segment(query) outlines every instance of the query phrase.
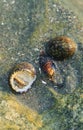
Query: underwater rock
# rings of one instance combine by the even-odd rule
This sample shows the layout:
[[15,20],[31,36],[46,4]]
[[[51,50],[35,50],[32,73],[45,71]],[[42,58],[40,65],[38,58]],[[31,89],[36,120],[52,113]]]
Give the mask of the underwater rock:
[[45,49],[47,54],[51,57],[56,60],[63,60],[69,58],[74,55],[75,51],[76,51],[77,47],[76,43],[68,37],[66,36],[59,36],[49,41],[46,45]]
[[17,92],[21,92],[19,93],[25,92],[30,88],[31,88],[32,83],[36,80],[36,71],[32,64],[31,64],[27,62],[24,62],[17,64],[14,69],[11,75],[10,76],[10,80],[9,78],[10,85],[14,91],[15,90]]
[[67,93],[71,93],[77,88],[78,84],[77,74],[74,69],[75,68],[71,68],[73,67],[69,65],[66,69],[67,69],[65,77],[65,89]]

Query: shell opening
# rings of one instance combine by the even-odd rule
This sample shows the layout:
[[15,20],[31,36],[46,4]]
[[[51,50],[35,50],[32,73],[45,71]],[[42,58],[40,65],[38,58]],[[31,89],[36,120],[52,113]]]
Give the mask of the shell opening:
[[30,88],[32,84],[35,80],[36,79],[36,75],[31,75],[33,74],[29,73],[31,71],[27,71],[23,70],[24,71],[18,71],[13,74],[12,75],[10,81],[11,87],[17,92],[21,92],[26,91]]

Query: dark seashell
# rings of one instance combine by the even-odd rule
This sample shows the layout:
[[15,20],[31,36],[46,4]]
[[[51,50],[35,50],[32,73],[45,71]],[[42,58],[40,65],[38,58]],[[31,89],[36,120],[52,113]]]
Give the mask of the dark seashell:
[[45,47],[46,52],[48,55],[49,56],[56,60],[63,60],[69,58],[74,55],[75,51],[76,51],[77,47],[76,43],[66,36],[61,36],[57,37],[51,40],[46,44],[46,49]]
[[35,69],[32,64],[31,64],[27,62],[24,62],[17,64],[13,70],[10,76],[9,83],[10,81],[10,85],[14,91],[22,93],[22,92],[26,92],[29,88],[31,88],[32,83],[36,80],[36,73]]

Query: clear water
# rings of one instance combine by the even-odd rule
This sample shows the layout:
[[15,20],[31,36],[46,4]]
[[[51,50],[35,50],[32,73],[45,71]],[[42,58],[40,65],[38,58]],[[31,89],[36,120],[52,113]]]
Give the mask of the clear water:
[[[82,7],[83,3],[82,0],[77,1],[77,5],[75,1],[62,1],[58,2],[58,0],[42,0],[41,2],[38,0],[24,0],[26,1],[21,0],[15,1],[17,0],[0,0],[0,41],[0,122],[1,126],[0,128],[5,130],[9,129],[16,130],[22,129],[22,130],[26,129],[33,130],[37,129],[46,130],[61,130],[71,130],[75,129],[78,130],[82,130],[82,124],[83,120],[82,111],[82,104],[83,96],[82,92],[83,84],[82,78],[83,74],[82,69],[83,71],[83,58],[82,54],[83,50],[83,37],[82,12]],[[44,46],[47,41],[52,38],[59,35],[66,35],[75,41],[78,47],[76,53],[71,59],[61,62],[53,61],[58,65],[61,76],[65,81],[63,87],[59,88],[56,84],[52,83],[44,73],[40,71],[39,62],[38,64],[39,58],[40,50],[44,50]],[[18,94],[12,91],[9,85],[9,77],[11,72],[13,68],[17,63],[23,61],[27,61],[33,64],[36,69],[37,73],[37,79],[32,86],[32,87],[27,93],[23,94]],[[72,7],[71,5],[72,2]]]

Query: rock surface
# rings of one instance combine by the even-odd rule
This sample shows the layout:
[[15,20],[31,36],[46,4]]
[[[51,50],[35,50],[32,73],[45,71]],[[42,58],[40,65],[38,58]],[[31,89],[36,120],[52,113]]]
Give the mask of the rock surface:
[[[54,0],[42,0],[41,2],[38,0],[24,0],[26,1],[21,0],[15,1],[17,0],[0,0],[0,34],[1,32],[0,39],[0,130],[10,130],[8,129],[17,130],[61,130],[83,130],[83,114],[82,109],[83,93],[82,95],[83,81],[82,79],[83,75],[83,55],[82,57],[83,49],[83,25],[75,14],[71,9],[67,9],[64,4],[60,1]],[[48,79],[41,71],[38,63],[39,59],[40,50],[44,50],[44,46],[46,42],[55,37],[61,35],[65,35],[69,37],[75,41],[78,47],[75,55],[70,59],[65,61],[59,62],[61,61],[55,61],[60,73],[61,78],[63,79],[63,83],[61,87],[60,87],[48,80]],[[11,71],[14,66],[18,63],[23,61],[27,61],[33,64],[36,69],[37,73],[37,81],[33,84],[31,89],[24,94],[19,94],[13,93],[9,85],[8,80]]]

